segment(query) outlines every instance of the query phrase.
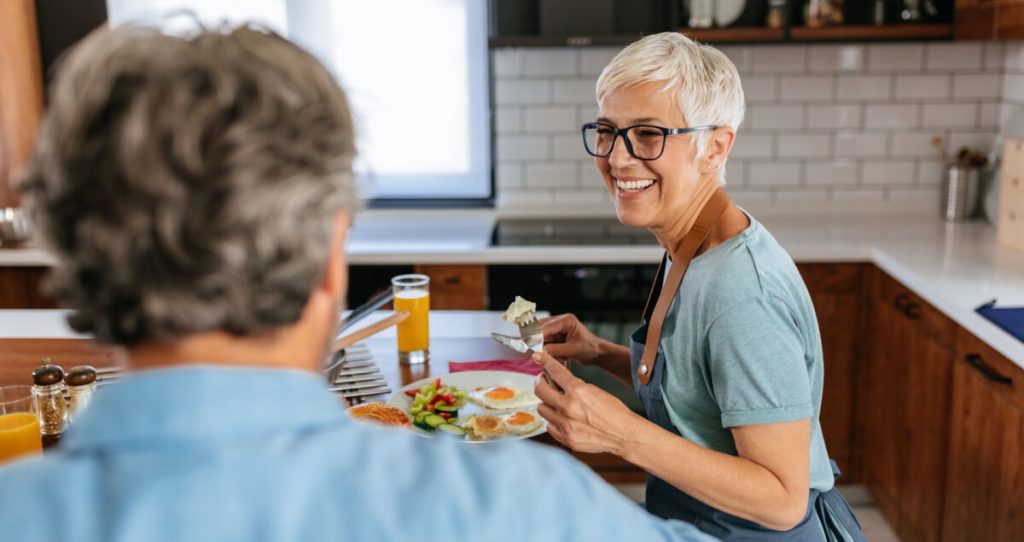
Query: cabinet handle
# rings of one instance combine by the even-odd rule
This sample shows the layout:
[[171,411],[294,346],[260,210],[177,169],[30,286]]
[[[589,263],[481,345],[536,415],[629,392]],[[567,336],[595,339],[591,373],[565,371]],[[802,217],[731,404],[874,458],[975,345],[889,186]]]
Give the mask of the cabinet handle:
[[900,311],[906,313],[906,309],[908,305],[912,302],[909,294],[905,293],[900,293],[894,298],[893,303],[894,307]]
[[921,308],[920,304],[910,301],[906,306],[903,311],[904,315],[908,318],[912,320],[918,320],[920,317],[920,312]]
[[1002,384],[1012,385],[1013,381],[1011,377],[1002,375],[984,363],[981,355],[972,353],[973,354],[968,354],[964,357],[965,361],[982,373],[985,377],[991,381]]
[[458,285],[462,282],[459,276],[450,276],[444,278],[444,283],[447,285],[452,285],[450,286]]

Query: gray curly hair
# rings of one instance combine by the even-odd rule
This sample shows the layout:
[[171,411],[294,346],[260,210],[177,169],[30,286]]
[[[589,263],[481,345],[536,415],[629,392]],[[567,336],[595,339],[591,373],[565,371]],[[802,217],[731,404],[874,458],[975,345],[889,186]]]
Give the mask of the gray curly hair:
[[147,342],[168,342],[195,332],[221,330],[240,336],[266,333],[297,321],[326,265],[335,215],[359,206],[352,171],[355,149],[351,113],[344,93],[326,69],[311,55],[270,31],[249,25],[214,30],[202,29],[189,36],[169,36],[154,28],[126,25],[93,32],[65,58],[51,90],[49,107],[21,187],[32,216],[59,262],[49,277],[48,288],[57,301],[75,311],[69,321],[75,330],[93,333],[98,340],[130,346]]

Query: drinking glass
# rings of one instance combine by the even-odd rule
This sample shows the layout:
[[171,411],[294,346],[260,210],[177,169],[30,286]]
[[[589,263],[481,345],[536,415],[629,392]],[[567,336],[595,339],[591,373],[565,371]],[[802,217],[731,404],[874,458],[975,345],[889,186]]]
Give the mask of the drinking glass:
[[417,364],[426,362],[429,358],[429,277],[421,274],[408,274],[396,276],[392,280],[394,295],[394,308],[396,312],[405,311],[409,313],[408,317],[397,326],[399,362],[409,364]]
[[23,455],[42,452],[42,444],[39,421],[33,405],[31,386],[22,385],[0,387],[0,464]]

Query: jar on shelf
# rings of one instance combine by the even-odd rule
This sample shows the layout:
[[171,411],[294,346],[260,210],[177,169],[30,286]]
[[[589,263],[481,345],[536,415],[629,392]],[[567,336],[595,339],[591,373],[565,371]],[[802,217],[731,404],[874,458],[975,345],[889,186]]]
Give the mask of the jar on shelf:
[[86,407],[87,407],[97,386],[96,381],[97,374],[94,367],[86,365],[71,368],[66,373],[64,377],[64,381],[67,387],[69,398],[69,420],[72,424]]
[[828,26],[835,26],[843,24],[844,19],[843,12],[843,0],[808,0],[804,8],[804,15],[805,25],[810,28],[816,28]]
[[41,366],[35,369],[32,376],[34,384],[32,390],[33,399],[40,424],[40,430],[43,440],[44,447],[55,444],[67,426],[68,420],[67,403],[65,397],[64,371],[59,365],[53,364],[51,358],[43,358]]
[[766,16],[765,23],[766,27],[773,29],[781,29],[785,26],[786,10],[786,0],[770,0],[768,12]]

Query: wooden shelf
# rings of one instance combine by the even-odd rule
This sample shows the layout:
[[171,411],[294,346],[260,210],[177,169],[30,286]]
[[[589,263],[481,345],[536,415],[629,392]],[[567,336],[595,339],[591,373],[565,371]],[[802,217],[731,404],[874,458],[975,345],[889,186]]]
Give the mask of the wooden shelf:
[[644,37],[640,34],[616,34],[614,35],[605,35],[547,36],[513,36],[491,37],[488,42],[490,48],[509,47],[567,47],[610,46],[623,46]]
[[858,25],[812,28],[794,26],[790,30],[790,41],[850,41],[871,40],[876,41],[903,40],[948,39],[953,38],[953,26],[949,24],[907,24],[903,25],[886,25],[882,26]]
[[741,27],[739,28],[681,28],[676,31],[692,39],[704,43],[737,43],[772,42],[785,41],[785,30],[760,27]]

